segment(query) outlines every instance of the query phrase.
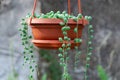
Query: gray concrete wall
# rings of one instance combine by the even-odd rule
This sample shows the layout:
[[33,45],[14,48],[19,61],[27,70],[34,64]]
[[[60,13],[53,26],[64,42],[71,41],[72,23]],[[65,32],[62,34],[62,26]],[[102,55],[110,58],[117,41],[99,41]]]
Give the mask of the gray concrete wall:
[[2,1],[0,5],[0,80],[9,80],[6,78],[10,77],[13,71],[12,69],[14,68],[17,73],[19,74],[18,79],[15,80],[27,80],[28,75],[29,71],[28,66],[27,68],[27,64],[23,69],[22,63],[23,65],[23,56],[22,51],[23,53],[23,48],[21,44],[20,36],[19,35],[18,28],[21,27],[20,22],[21,22],[21,18],[24,18],[28,13],[32,11],[33,4],[33,0],[2,0]]
[[[120,22],[119,24],[120,18],[120,10],[119,3],[120,5],[120,0],[81,0],[82,2],[82,7],[84,15],[91,15],[93,18],[92,24],[93,24],[95,30],[95,34],[94,44],[95,48],[94,53],[92,59],[92,65],[90,69],[91,75],[90,77],[93,78],[90,80],[99,80],[98,75],[97,77],[96,65],[99,64],[103,65],[109,75],[111,80],[120,80],[120,34]],[[22,68],[23,58],[21,57],[23,57],[22,53],[23,49],[20,42],[20,38],[18,30],[18,27],[22,27],[20,25],[21,18],[26,16],[26,14],[32,10],[33,0],[1,0],[3,1],[1,5],[0,3],[0,80],[7,80],[8,76],[12,73],[11,69],[13,65],[15,69],[19,75],[19,79],[16,80],[26,80],[27,76],[28,70]],[[42,12],[46,12],[52,10],[67,10],[66,3],[66,1],[64,0],[59,0],[62,2],[58,2],[58,0],[48,0],[50,1],[45,0],[41,0],[42,10]],[[72,0],[72,7],[73,13],[76,13],[77,11],[77,6],[75,0]],[[78,76],[76,72],[71,75],[76,76],[75,79],[78,80],[80,79],[79,74]],[[83,68],[83,66],[79,68],[82,70]],[[80,72],[80,70],[78,70],[78,73],[82,73]],[[64,5],[60,7],[59,5]],[[83,30],[86,31],[86,28]],[[38,11],[41,9],[37,9]],[[87,35],[82,34],[86,37],[85,35]],[[39,5],[38,8],[40,8]],[[12,56],[13,54],[13,58]]]
[[[91,23],[92,24],[93,24],[95,31],[94,36],[95,34],[95,38],[93,43],[95,48],[94,51],[93,56],[91,61],[90,76],[90,80],[99,80],[99,78],[97,75],[96,65],[101,64],[105,69],[109,75],[111,80],[120,80],[120,60],[120,53],[119,55],[120,49],[120,14],[120,9],[119,4],[120,6],[120,0],[81,0],[83,14],[86,15],[90,15],[94,18],[93,19]],[[60,10],[67,10],[67,0],[58,0],[60,1],[54,0],[40,0],[42,4],[42,12],[46,12],[51,10],[55,11]],[[78,71],[78,73],[74,73],[74,72],[71,68],[70,71],[74,77],[75,75],[75,80],[82,80],[80,77],[82,77],[82,75],[80,76],[81,70],[84,69],[82,65],[81,65]],[[77,0],[71,0],[71,8],[73,13],[75,14],[78,12],[77,9]],[[86,39],[86,27],[83,32],[83,35],[85,41]],[[86,46],[84,46],[85,44],[82,45],[82,48],[83,52]],[[72,65],[71,63],[69,66]]]

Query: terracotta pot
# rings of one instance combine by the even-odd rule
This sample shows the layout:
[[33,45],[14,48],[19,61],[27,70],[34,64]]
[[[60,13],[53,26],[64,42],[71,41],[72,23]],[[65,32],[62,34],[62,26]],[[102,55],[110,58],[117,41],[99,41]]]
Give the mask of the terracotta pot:
[[[62,43],[57,40],[32,40],[32,41],[36,47],[37,46],[38,48],[51,49],[59,49],[57,48],[61,47]],[[74,46],[79,45],[81,44],[76,44],[75,45],[74,40],[72,40],[70,41],[71,45],[71,49],[74,49]]]
[[[61,19],[44,19],[46,18],[42,19],[44,18],[40,19],[35,18],[33,19],[32,20],[30,26],[31,26],[33,35],[34,36],[34,40],[32,41],[37,47],[42,48],[56,49],[60,47],[62,43],[61,44],[58,40],[59,37],[63,37],[63,35],[61,29],[61,25],[60,27],[59,23],[64,21],[60,20]],[[71,40],[72,46],[71,46],[72,48],[76,45],[73,40],[76,36],[76,34],[74,32],[74,28],[76,27],[77,23],[71,19],[69,19],[68,22],[68,27],[69,25],[71,29],[68,31],[68,37],[70,37],[72,41]],[[82,35],[82,31],[84,27],[84,24],[85,26],[88,22],[84,19],[80,20],[78,22],[78,36],[81,37]],[[30,18],[28,21],[29,23]]]

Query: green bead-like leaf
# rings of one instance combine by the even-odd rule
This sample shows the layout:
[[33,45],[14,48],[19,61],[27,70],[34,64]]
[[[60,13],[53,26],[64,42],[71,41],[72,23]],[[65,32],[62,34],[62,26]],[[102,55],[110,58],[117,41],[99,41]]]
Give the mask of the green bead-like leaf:
[[92,19],[92,17],[90,16],[88,16],[87,20],[91,21]]
[[23,47],[25,44],[23,41],[22,43]]
[[91,58],[87,57],[87,61],[90,61],[90,59]]
[[62,30],[63,31],[67,31],[67,27],[62,27],[61,31]]
[[89,47],[89,50],[93,50],[93,47]]
[[29,36],[29,39],[33,38],[31,37],[33,36]]
[[26,37],[28,36],[23,34],[23,37],[27,38]]
[[24,34],[20,34],[21,38],[23,35]]
[[95,32],[93,31],[95,30],[90,30],[91,33]]
[[91,29],[94,27],[91,25],[88,26],[90,30]]
[[57,55],[60,57],[64,56],[60,53]]
[[72,38],[68,38],[68,41],[72,40],[70,39]]
[[65,50],[70,50],[72,48],[69,47]]
[[90,66],[90,64],[86,64],[86,67],[89,68]]
[[69,43],[68,42],[67,47],[70,47],[71,45],[71,43]]
[[64,40],[68,40],[68,37],[66,36],[64,36]]
[[88,56],[91,56],[93,54],[90,52],[89,51]]
[[26,56],[23,57],[26,58]]
[[24,21],[25,22],[21,22],[21,25],[26,25],[28,24]]
[[23,49],[28,50],[30,50],[26,47]]
[[34,72],[34,69],[30,70],[33,72]]
[[35,65],[36,69],[38,66],[36,63]]
[[85,79],[86,80],[88,80],[88,76],[86,74]]
[[62,47],[65,48],[67,46],[64,44],[62,44]]
[[67,14],[67,12],[65,11],[63,11],[62,14]]
[[66,24],[68,21],[68,19],[67,18],[63,18],[63,20]]
[[31,50],[28,52],[33,53],[33,51]]
[[62,42],[63,42],[63,40],[60,36],[59,38],[59,41]]
[[76,23],[78,19],[77,17],[73,17],[73,19]]
[[63,49],[61,48],[58,49],[60,50],[58,51],[63,52]]
[[93,42],[89,41],[88,44],[91,45],[92,43]]
[[90,35],[89,38],[92,39],[95,37],[92,35]]
[[66,31],[65,31],[63,31],[63,35],[65,35],[66,37],[67,33]]
[[27,38],[25,37],[23,37],[22,40],[27,40]]
[[65,55],[69,54],[67,53],[69,52],[64,52]]
[[26,60],[29,60],[29,58],[26,58]]
[[60,65],[61,67],[63,63],[60,62]]
[[81,53],[81,51],[78,51],[77,53],[78,57]]
[[28,41],[25,41],[25,44],[28,44]]
[[25,18],[20,19],[23,21],[25,21]]
[[30,48],[34,48],[34,46],[32,45],[30,45]]
[[63,22],[58,23],[61,25],[59,26],[65,26],[65,23]]
[[82,39],[76,38],[74,40],[75,43],[79,43],[82,42]]
[[78,17],[80,19],[82,19],[83,15],[82,17],[82,14],[78,14],[77,18]]
[[[26,53],[24,50],[23,54],[25,55]],[[24,57],[25,57],[25,56],[24,55]]]
[[60,14],[60,11],[57,11],[56,14]]
[[78,50],[78,46],[75,46],[75,49]]
[[32,58],[35,56],[31,55],[31,59]]
[[60,58],[60,61],[64,62],[64,58]]
[[60,19],[63,19],[65,17],[63,15],[59,14],[57,14],[56,17]]
[[29,12],[26,17],[26,18],[30,18],[31,16],[31,14]]
[[17,30],[22,31],[22,29],[20,28]]
[[50,14],[54,14],[54,11],[50,11]]
[[78,32],[78,28],[76,26],[74,29],[75,34],[76,33]]
[[71,58],[67,57],[66,56],[66,60],[69,60]]
[[34,76],[30,75],[30,79],[34,78],[32,77]]
[[22,30],[23,34],[26,34],[27,33],[26,30]]
[[33,63],[35,63],[35,60],[32,60]]
[[34,67],[31,66],[28,68],[32,69]]
[[43,18],[50,18],[46,15],[44,15]]
[[85,19],[88,20],[88,16],[85,16]]

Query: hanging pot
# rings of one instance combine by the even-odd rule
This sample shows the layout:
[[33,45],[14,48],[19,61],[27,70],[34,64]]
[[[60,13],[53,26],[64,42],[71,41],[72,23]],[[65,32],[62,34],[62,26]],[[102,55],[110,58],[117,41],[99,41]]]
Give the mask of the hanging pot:
[[[64,22],[62,20],[58,19],[53,19],[39,18],[41,19],[35,18],[31,18],[27,20],[29,21],[27,22],[30,22],[30,26],[31,26],[34,39],[31,41],[35,44],[34,45],[40,48],[51,49],[59,49],[57,48],[61,47],[62,43],[58,40],[59,37],[63,37],[62,31],[61,30],[61,26],[59,24],[60,22]],[[75,48],[73,47],[78,44],[74,43],[74,38],[76,38],[76,34],[74,33],[74,29],[78,23],[78,37],[80,38],[82,35],[82,31],[85,25],[88,24],[88,21],[83,18],[77,22],[73,21],[75,20],[69,19],[68,22],[68,27],[69,25],[71,29],[68,32],[68,37],[71,38],[71,48]],[[35,11],[36,5],[37,0],[34,1],[34,6],[32,14],[33,16]],[[70,1],[68,0],[68,12],[70,15]],[[78,0],[78,4],[79,12],[81,12],[80,4],[80,0]]]

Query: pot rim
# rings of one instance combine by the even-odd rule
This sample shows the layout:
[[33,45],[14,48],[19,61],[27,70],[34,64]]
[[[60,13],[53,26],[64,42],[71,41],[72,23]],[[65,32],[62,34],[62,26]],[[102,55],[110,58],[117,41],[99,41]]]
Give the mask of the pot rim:
[[[61,44],[63,43],[58,40],[32,40],[31,42],[35,43],[46,44],[51,44],[49,43],[54,44]],[[72,43],[74,43],[74,40],[69,41]]]
[[[27,22],[29,22],[27,23],[31,25],[44,24],[60,24],[58,23],[63,22],[63,20],[55,18],[33,18],[30,24],[30,18],[28,18]],[[83,18],[79,20],[78,23],[78,24],[86,25],[90,23],[85,19]],[[73,19],[69,19],[68,22],[68,24],[77,24],[77,21],[76,23]]]

